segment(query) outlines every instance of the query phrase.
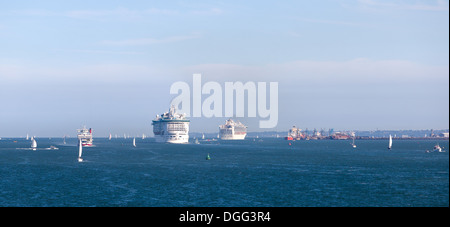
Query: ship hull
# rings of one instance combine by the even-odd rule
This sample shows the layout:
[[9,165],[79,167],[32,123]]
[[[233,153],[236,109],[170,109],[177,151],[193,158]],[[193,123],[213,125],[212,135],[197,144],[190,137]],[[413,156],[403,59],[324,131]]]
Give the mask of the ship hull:
[[91,136],[83,136],[79,135],[78,137],[79,141],[80,139],[83,147],[88,147],[93,146],[93,140]]
[[189,137],[188,135],[155,135],[155,141],[161,143],[168,143],[179,144],[183,144],[188,143]]
[[228,134],[224,134],[226,135],[220,135],[220,139],[223,140],[244,140],[246,136],[246,134],[238,134],[240,135],[233,134],[235,135]]

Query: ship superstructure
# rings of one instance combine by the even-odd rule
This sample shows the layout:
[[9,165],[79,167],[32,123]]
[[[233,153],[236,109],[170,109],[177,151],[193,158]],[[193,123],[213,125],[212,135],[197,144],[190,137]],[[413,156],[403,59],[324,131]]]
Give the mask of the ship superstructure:
[[301,130],[301,129],[296,128],[296,126],[293,126],[289,131],[287,136],[284,138],[287,140],[297,140],[297,139],[301,133],[300,134]]
[[82,129],[77,129],[77,136],[78,140],[82,140],[81,141],[82,146],[92,146],[93,144],[92,128],[87,129],[84,125]]
[[223,140],[244,140],[247,134],[247,126],[238,121],[233,121],[232,119],[228,119],[224,125],[220,125],[219,128],[219,138]]
[[189,137],[189,126],[190,120],[186,118],[186,114],[180,114],[176,113],[176,108],[172,105],[169,110],[169,111],[157,116],[152,122],[154,135],[155,135],[156,142],[181,143],[188,143]]

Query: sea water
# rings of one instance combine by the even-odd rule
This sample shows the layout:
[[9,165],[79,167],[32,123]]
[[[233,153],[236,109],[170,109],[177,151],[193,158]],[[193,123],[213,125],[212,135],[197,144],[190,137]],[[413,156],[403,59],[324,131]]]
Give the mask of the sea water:
[[[162,207],[214,206],[233,207],[315,207],[380,206],[384,207],[399,206],[449,206],[449,140],[394,140],[392,151],[387,149],[388,140],[356,140],[357,148],[353,148],[350,141],[327,140],[287,141],[280,138],[248,138],[243,141],[226,141],[200,140],[200,144],[177,144],[155,143],[153,138],[136,139],[136,147],[132,147],[132,139],[114,139],[94,138],[95,147],[83,148],[82,163],[77,162],[78,151],[75,138],[67,139],[67,144],[63,144],[62,139],[37,138],[38,150],[20,149],[30,147],[31,142],[21,138],[0,139],[0,206],[139,206]],[[447,151],[442,153],[429,153],[437,143]],[[47,150],[51,145],[56,146],[60,150]],[[211,159],[206,159],[208,153]]]

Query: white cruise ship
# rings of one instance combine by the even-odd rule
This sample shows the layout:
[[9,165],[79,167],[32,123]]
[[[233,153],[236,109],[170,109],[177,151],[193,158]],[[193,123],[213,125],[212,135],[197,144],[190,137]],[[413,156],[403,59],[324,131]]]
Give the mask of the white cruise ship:
[[155,120],[152,121],[154,135],[155,135],[156,142],[181,143],[188,143],[189,137],[189,126],[190,120],[186,119],[185,114],[180,114],[176,113],[176,110],[174,106],[171,106],[170,111],[160,115],[157,115]]
[[228,119],[224,125],[220,125],[219,128],[219,136],[221,140],[244,140],[247,134],[247,126],[238,121],[236,122],[231,119]]
[[91,146],[93,145],[93,141],[92,130],[91,128],[87,129],[84,125],[82,129],[77,129],[78,134],[77,135],[78,140],[81,140],[82,146]]

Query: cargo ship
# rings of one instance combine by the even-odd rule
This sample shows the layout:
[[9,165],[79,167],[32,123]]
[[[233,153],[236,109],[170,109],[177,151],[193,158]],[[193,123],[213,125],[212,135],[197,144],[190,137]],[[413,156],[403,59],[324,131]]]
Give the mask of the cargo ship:
[[297,128],[295,127],[297,126],[293,126],[289,131],[287,137],[286,135],[285,140],[298,140],[303,136],[301,132],[301,129]]
[[219,138],[222,140],[244,140],[247,134],[247,126],[238,121],[233,121],[232,119],[228,119],[224,125],[220,125],[219,128]]
[[78,140],[82,140],[81,141],[82,146],[84,146],[88,147],[93,145],[93,139],[92,132],[92,128],[87,129],[84,125],[82,129],[77,129],[77,136]]
[[330,139],[339,140],[346,140],[350,138],[350,136],[345,133],[341,132],[335,132],[334,134],[330,136]]
[[176,108],[172,105],[169,110],[169,111],[157,116],[152,122],[153,132],[155,136],[156,142],[176,143],[179,144],[184,143],[188,143],[189,137],[189,128],[190,120],[186,118],[186,114],[180,114],[176,113]]

